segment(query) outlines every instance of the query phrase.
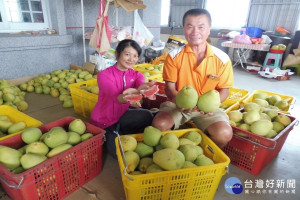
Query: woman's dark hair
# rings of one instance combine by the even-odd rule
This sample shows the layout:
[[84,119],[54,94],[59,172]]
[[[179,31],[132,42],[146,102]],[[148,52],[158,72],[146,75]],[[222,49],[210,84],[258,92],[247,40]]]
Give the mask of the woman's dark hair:
[[130,46],[134,48],[138,53],[138,56],[140,56],[142,52],[142,50],[138,43],[136,41],[129,39],[125,39],[119,42],[117,47],[116,48],[117,56],[120,56],[122,52],[123,52],[125,48]]
[[209,12],[205,9],[201,9],[197,8],[195,9],[191,9],[186,12],[183,17],[183,22],[182,20],[183,27],[185,24],[185,20],[187,17],[188,16],[193,16],[206,15],[209,21],[209,25],[211,26],[211,16]]

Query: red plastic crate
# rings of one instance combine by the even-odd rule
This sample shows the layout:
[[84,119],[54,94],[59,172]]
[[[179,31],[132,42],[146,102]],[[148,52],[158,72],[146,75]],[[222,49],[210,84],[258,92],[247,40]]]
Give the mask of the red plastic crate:
[[[254,175],[258,174],[277,156],[281,149],[289,133],[293,128],[297,121],[294,117],[287,115],[291,120],[292,122],[273,138],[272,139],[263,137],[248,131],[241,129],[238,127],[232,126],[233,132],[234,134],[232,140],[225,146],[223,150],[227,155],[230,159],[232,164]],[[237,132],[241,132],[247,134],[248,138],[237,135]]]
[[[88,132],[92,133],[95,136],[54,157],[49,159],[38,165],[19,174],[13,174],[0,163],[0,175],[1,183],[5,191],[12,199],[25,200],[59,200],[66,197],[99,174],[102,169],[102,153],[103,139],[105,131],[91,124],[85,122]],[[53,127],[60,126],[66,129],[71,121],[75,119],[74,117],[66,117],[39,127],[43,133],[47,132]],[[0,145],[4,145],[14,148],[21,148],[24,144],[21,138],[21,134],[15,136],[2,141],[0,141]]]

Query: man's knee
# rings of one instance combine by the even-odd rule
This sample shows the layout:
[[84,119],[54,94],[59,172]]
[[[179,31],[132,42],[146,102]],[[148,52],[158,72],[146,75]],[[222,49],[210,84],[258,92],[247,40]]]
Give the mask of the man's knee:
[[233,134],[232,129],[230,125],[224,122],[223,123],[215,124],[214,124],[207,128],[207,130],[212,140],[221,148],[225,147],[232,138]]
[[174,124],[174,120],[173,120],[172,116],[165,112],[158,112],[154,118],[152,122],[152,126],[162,131],[172,130],[170,129],[172,128]]

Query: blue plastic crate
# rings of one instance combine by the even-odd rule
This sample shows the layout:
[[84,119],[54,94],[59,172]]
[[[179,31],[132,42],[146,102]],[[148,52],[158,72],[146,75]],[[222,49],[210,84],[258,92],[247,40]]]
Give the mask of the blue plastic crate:
[[[261,38],[262,34],[264,31],[264,30],[257,27],[241,27],[246,29],[246,35],[247,35],[252,38]],[[242,34],[243,34],[243,31],[239,32]]]

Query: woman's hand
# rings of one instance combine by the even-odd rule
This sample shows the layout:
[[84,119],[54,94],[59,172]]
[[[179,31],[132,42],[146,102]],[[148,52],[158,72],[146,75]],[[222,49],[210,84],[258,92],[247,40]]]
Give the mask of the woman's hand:
[[139,94],[139,90],[138,90],[134,88],[129,88],[125,90],[124,90],[122,94],[126,95],[133,94]]
[[129,88],[125,90],[118,96],[118,101],[123,104],[128,102],[128,101],[124,99],[124,96],[132,94],[139,94],[139,91],[137,89],[133,88]]
[[149,80],[149,82],[143,84],[138,87],[138,91],[144,90],[149,88],[155,84],[155,81],[151,80]]

